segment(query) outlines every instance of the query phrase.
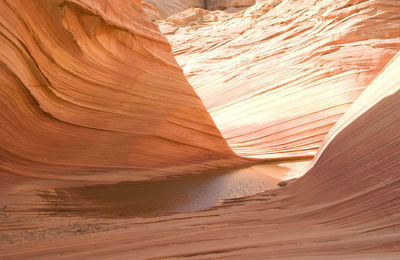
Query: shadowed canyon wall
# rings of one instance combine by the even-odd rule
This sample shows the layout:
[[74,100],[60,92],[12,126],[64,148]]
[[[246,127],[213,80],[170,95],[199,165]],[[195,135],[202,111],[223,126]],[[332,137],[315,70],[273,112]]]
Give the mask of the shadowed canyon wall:
[[5,173],[35,177],[86,180],[129,180],[205,170],[234,164],[234,156],[221,136],[199,98],[187,81],[171,53],[170,45],[150,20],[145,17],[139,0],[124,1],[48,0],[25,1],[21,0],[1,0],[0,5],[0,169],[4,180]]
[[175,26],[172,19],[160,25],[173,47],[173,51],[186,76],[204,102],[221,132],[235,152],[242,156],[269,158],[287,158],[313,156],[330,129],[400,48],[400,1],[381,1],[335,1],[331,0],[315,1],[308,0],[298,1],[275,1],[261,0],[248,9],[236,14],[229,14],[218,11],[204,14],[184,26]]

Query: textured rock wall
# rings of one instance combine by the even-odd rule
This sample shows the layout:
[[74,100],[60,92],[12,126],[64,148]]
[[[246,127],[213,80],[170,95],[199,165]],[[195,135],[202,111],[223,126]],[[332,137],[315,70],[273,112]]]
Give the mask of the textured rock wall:
[[352,226],[364,224],[379,226],[392,225],[400,219],[398,214],[400,207],[398,193],[400,182],[398,171],[400,159],[400,119],[400,52],[395,58],[361,95],[344,115],[330,131],[309,170],[299,181],[289,188],[288,193],[294,192],[294,200],[297,206],[320,205],[319,211],[314,211],[313,217],[326,216],[331,224],[338,223],[343,226]]
[[300,1],[270,1],[264,0],[242,12],[231,15],[221,12],[210,12],[194,24],[174,29],[172,24],[165,23],[161,25],[162,30],[168,32],[168,37],[178,62],[182,66],[187,77],[205,104],[221,132],[235,152],[243,156],[274,158],[312,156],[320,146],[323,139],[330,129],[400,48],[400,2],[391,0],[366,1],[335,1],[331,0],[317,1],[306,0]]
[[161,18],[166,18],[170,16],[183,11],[189,8],[199,8],[211,10],[223,10],[231,8],[241,8],[248,7],[254,4],[257,0],[167,0],[169,1],[161,0],[143,0],[143,3],[149,4],[153,6],[159,13]]
[[25,1],[21,0],[1,0],[0,8],[0,172],[44,178],[54,178],[88,180],[130,180],[212,169],[221,166],[233,165],[232,154],[201,102],[187,81],[172,55],[167,41],[144,15],[139,0],[130,1],[52,0]]
[[253,5],[256,1],[257,0],[205,0],[206,4],[206,8],[209,10],[215,10],[222,9],[222,10],[230,8],[235,8],[248,7]]
[[144,0],[142,1],[152,5],[159,11],[160,15],[162,18],[166,18],[172,15],[180,12],[191,7],[206,8],[204,0],[167,0],[169,1],[161,0]]
[[[20,259],[38,257],[45,259],[54,259],[55,254],[71,259],[82,258],[97,258],[100,247],[102,258],[137,258],[141,259],[156,258],[185,258],[193,256],[201,256],[205,258],[242,259],[398,259],[399,255],[400,236],[399,232],[400,218],[400,202],[399,198],[400,180],[398,172],[400,159],[400,120],[400,54],[385,70],[366,90],[330,132],[311,169],[305,176],[283,188],[267,191],[256,196],[226,201],[224,205],[205,211],[145,219],[140,218],[129,220],[130,225],[125,225],[109,232],[105,231],[87,236],[81,235],[67,236],[66,232],[56,241],[48,239],[16,247],[15,243],[0,251],[1,257]],[[76,227],[71,225],[64,228],[68,231],[79,228],[79,233],[84,232],[85,225],[77,223]],[[48,221],[44,232],[36,233],[38,238],[42,237],[48,227]],[[3,229],[5,234],[9,233],[10,226]],[[97,226],[89,223],[90,230]],[[112,219],[113,224],[119,220]],[[20,230],[21,223],[16,224]]]

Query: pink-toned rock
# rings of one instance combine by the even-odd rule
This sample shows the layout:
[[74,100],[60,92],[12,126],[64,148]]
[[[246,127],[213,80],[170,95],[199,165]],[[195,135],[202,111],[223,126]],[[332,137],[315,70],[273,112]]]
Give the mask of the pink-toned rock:
[[173,47],[173,51],[187,78],[203,101],[218,127],[234,151],[242,156],[272,158],[287,158],[313,156],[330,129],[400,48],[400,1],[310,1],[259,1],[253,6],[244,11],[232,15],[223,12],[213,13],[218,18],[213,21],[199,23],[195,26],[180,27],[175,33],[167,36]]
[[[111,259],[122,258],[146,259],[151,258],[185,258],[193,256],[200,256],[204,258],[241,259],[397,259],[399,255],[400,235],[398,231],[400,220],[399,183],[398,164],[400,157],[400,120],[400,80],[398,76],[400,72],[400,54],[366,90],[337,124],[333,128],[308,173],[298,180],[287,182],[285,187],[263,193],[256,196],[228,201],[220,207],[205,211],[180,214],[170,216],[143,219],[139,218],[125,221],[113,219],[108,222],[107,228],[113,227],[113,230],[84,235],[63,235],[62,239],[50,241],[39,236],[34,243],[17,246],[9,246],[0,251],[0,257],[20,259],[38,257],[45,259],[53,259],[56,254],[68,259],[84,258],[97,258],[100,251],[102,257]],[[101,228],[100,220],[93,224],[86,219],[86,223],[76,223],[85,232],[91,227]],[[34,234],[44,234],[51,236],[47,230],[48,223],[55,224],[48,220],[41,232],[29,231]],[[123,230],[116,223],[123,223]],[[56,231],[63,230],[59,225]]]
[[[257,6],[232,17],[225,12],[205,12],[202,17],[212,14],[219,17],[218,22],[204,21],[189,29],[166,23],[180,38],[182,33],[197,33],[210,38],[192,38],[193,46],[183,45],[180,56],[197,59],[190,68],[191,60],[184,64],[192,78],[200,75],[205,83],[217,83],[214,91],[210,85],[199,86],[209,107],[224,128],[249,120],[250,124],[231,129],[236,141],[243,130],[243,147],[254,153],[266,146],[269,156],[306,154],[305,146],[314,133],[322,133],[315,141],[325,138],[314,160],[303,177],[281,183],[283,187],[248,197],[225,201],[221,206],[199,212],[191,212],[159,217],[120,219],[114,211],[113,219],[80,217],[75,210],[65,211],[65,206],[57,203],[58,191],[47,184],[72,186],[96,182],[148,178],[215,168],[222,163],[232,165],[239,161],[229,151],[198,98],[185,80],[170,53],[169,45],[144,15],[139,1],[130,2],[123,0],[103,1],[21,1],[0,1],[0,203],[7,202],[10,217],[0,217],[0,259],[179,259],[183,258],[232,259],[398,259],[400,244],[399,162],[400,158],[400,52],[386,65],[399,47],[398,36],[399,5],[398,1],[312,1],[283,1],[279,5],[258,1]],[[291,14],[294,20],[273,13],[292,4],[298,5],[299,14]],[[207,73],[215,78],[207,79],[199,60],[210,54]],[[82,195],[65,204],[73,209],[87,198]],[[59,212],[70,215],[53,216],[44,209],[51,203]],[[101,198],[118,205],[119,190],[114,188],[118,196]],[[219,33],[220,42],[208,27],[211,23]],[[300,142],[283,144],[286,135]],[[340,107],[333,118],[327,116],[336,105]],[[216,74],[230,83],[221,91],[222,84]],[[230,36],[225,25],[236,25],[228,30],[239,34]],[[318,124],[327,124],[326,129],[318,130]],[[88,210],[111,210],[107,206]],[[36,194],[47,194],[48,202]],[[231,68],[232,78],[225,75]],[[253,135],[252,144],[246,138]],[[265,26],[263,33],[258,26]]]

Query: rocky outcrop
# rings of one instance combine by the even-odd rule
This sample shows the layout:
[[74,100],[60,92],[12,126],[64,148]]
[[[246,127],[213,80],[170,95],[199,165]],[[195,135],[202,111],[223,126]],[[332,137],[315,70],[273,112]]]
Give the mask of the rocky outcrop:
[[165,23],[161,25],[162,30],[167,29],[171,33],[167,35],[179,64],[183,67],[186,76],[207,107],[218,127],[234,151],[242,156],[272,158],[287,158],[313,156],[330,129],[400,48],[400,3],[396,1],[288,1],[270,1],[264,0],[242,12],[230,15],[210,11],[217,19],[200,19],[194,24],[172,30],[173,24]]
[[162,0],[143,0],[143,2],[153,5],[159,12],[162,18],[166,18],[174,14],[178,13],[187,9],[191,7],[204,8],[202,9],[206,8],[204,0],[170,0],[166,1]]
[[82,0],[22,1],[0,1],[0,157],[0,173],[54,179],[110,181],[146,179],[154,177],[207,170],[234,164],[236,160],[218,131],[202,103],[187,81],[172,55],[169,43],[159,32],[153,23],[145,17],[139,0],[97,1]]
[[201,22],[203,19],[203,15],[207,13],[204,9],[198,8],[190,8],[186,10],[177,14],[171,16],[167,18],[167,21],[173,23],[174,25],[181,26],[190,24],[194,24],[196,22]]
[[256,1],[257,0],[205,0],[206,4],[206,8],[209,10],[223,10],[231,8],[240,8],[252,6]]
[[[257,0],[171,0],[167,1],[161,0],[142,0],[145,5],[145,9],[156,9],[159,13],[161,18],[165,19],[172,15],[176,14],[190,8],[199,8],[209,10],[215,10],[238,11],[242,9],[253,5]],[[152,7],[147,6],[149,5]]]

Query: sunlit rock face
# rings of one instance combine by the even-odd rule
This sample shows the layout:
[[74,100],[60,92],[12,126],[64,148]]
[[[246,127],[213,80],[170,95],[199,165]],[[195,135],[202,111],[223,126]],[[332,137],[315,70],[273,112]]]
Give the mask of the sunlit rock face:
[[287,158],[313,156],[330,129],[400,48],[400,1],[335,1],[331,0],[317,1],[306,0],[298,1],[271,1],[263,0],[239,13],[231,14],[220,11],[207,11],[194,21],[190,21],[184,26],[168,22],[160,24],[161,31],[165,32],[173,48],[173,52],[189,81],[195,88],[223,135],[235,152],[242,156],[272,158]]
[[204,8],[206,8],[204,0],[167,0],[169,1],[163,0],[143,0],[143,2],[148,3],[152,5],[159,11],[160,15],[162,18],[166,18],[172,15],[185,10],[191,7]]
[[395,223],[399,218],[398,190],[400,186],[399,179],[398,163],[400,159],[400,132],[396,129],[400,129],[400,53],[395,58],[361,95],[331,130],[305,176],[298,180],[290,189],[295,195],[296,205],[321,205],[320,209],[314,212],[314,217],[323,216],[328,217],[331,224],[338,223],[342,226],[351,226],[366,223],[370,226],[382,226]]
[[139,0],[119,0],[21,1],[0,1],[0,172],[44,178],[91,180],[132,180],[212,169],[233,164],[233,155],[196,94],[185,78],[171,53],[170,45],[149,19],[145,17]]

